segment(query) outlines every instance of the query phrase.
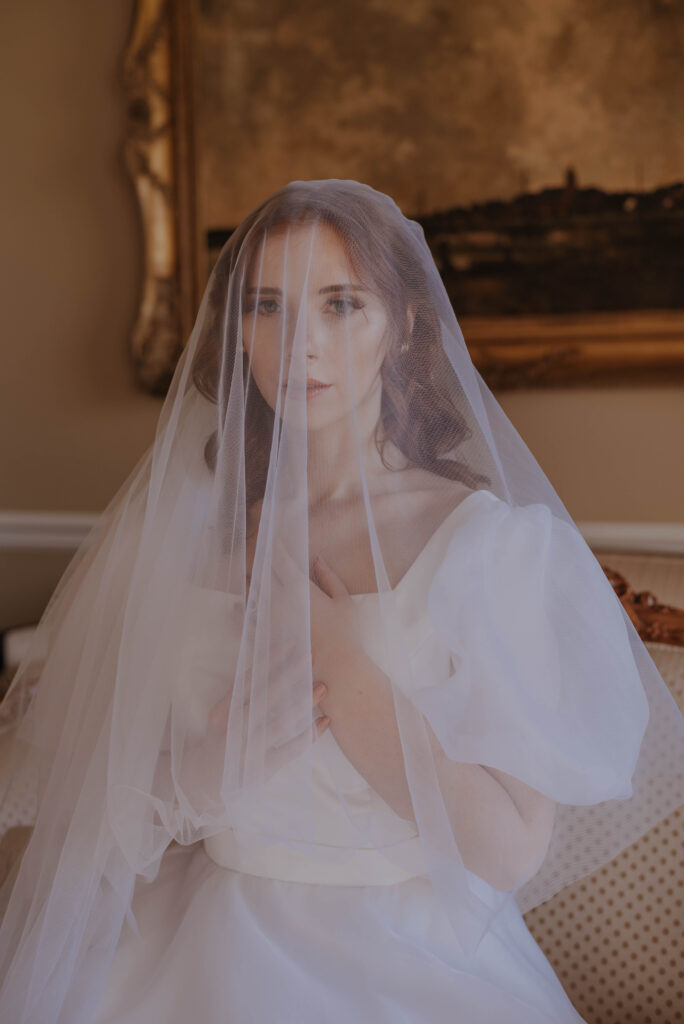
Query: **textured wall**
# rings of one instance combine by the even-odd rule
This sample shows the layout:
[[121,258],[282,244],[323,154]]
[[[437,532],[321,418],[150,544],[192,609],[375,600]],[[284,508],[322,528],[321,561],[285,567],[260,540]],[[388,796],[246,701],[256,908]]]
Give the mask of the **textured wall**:
[[680,129],[682,110],[674,98],[684,96],[684,5],[678,0],[484,0],[466,3],[427,0],[201,0],[198,150],[204,226],[232,226],[266,195],[293,178],[352,177],[390,193],[406,213],[417,214],[482,199],[510,197],[523,191],[561,183],[566,165],[574,165],[580,185],[594,185],[610,190],[649,189],[684,177],[684,136]]

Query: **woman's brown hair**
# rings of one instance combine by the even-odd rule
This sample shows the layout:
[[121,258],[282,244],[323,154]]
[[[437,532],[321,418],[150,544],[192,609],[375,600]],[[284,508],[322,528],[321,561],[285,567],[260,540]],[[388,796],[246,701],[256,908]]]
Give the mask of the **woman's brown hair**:
[[[444,477],[459,480],[471,487],[490,483],[488,476],[477,473],[450,455],[472,432],[462,412],[454,404],[452,394],[461,387],[442,345],[439,314],[433,305],[423,263],[417,248],[423,232],[416,223],[405,220],[390,199],[368,188],[337,182],[294,182],[274,194],[252,212],[232,234],[214,267],[208,300],[206,324],[192,370],[193,383],[204,396],[217,404],[221,390],[220,367],[224,367],[223,392],[227,395],[238,350],[236,326],[240,308],[237,267],[248,267],[260,241],[275,228],[310,221],[323,222],[337,232],[357,273],[386,304],[391,330],[388,350],[380,370],[382,383],[381,413],[374,439],[382,459],[385,442],[390,439],[412,463]],[[264,496],[275,414],[251,379],[245,411],[245,463],[247,508]],[[218,443],[216,430],[205,445],[205,459],[211,471],[215,470]],[[225,357],[223,317],[227,315],[228,330]],[[247,357],[240,347],[247,381]],[[226,408],[220,410],[222,422]]]

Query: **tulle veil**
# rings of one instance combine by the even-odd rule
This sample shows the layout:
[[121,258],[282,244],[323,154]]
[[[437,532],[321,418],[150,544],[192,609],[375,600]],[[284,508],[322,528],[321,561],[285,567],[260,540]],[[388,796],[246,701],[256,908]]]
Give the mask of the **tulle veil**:
[[[38,1024],[87,1024],[103,986],[122,926],[138,927],[130,906],[135,886],[154,879],[168,844],[208,841],[230,830],[235,840],[291,851],[332,874],[363,848],[401,877],[426,874],[439,894],[460,947],[473,955],[500,907],[514,898],[523,913],[607,861],[683,802],[684,721],[651,657],[549,480],[475,368],[422,231],[389,197],[355,181],[294,181],[263,202],[238,226],[219,255],[163,405],[154,440],[75,554],[48,604],[4,703],[15,711],[15,757],[6,799],[30,791],[31,841],[3,893],[6,909],[0,928],[0,1020]],[[484,765],[499,782],[528,786],[556,803],[552,830],[536,858],[497,828],[493,807],[459,808],[458,765]],[[355,837],[352,846],[318,841],[315,773],[324,777]],[[426,587],[420,619],[407,621],[402,605],[412,567],[438,541],[440,560]],[[354,718],[356,686],[372,671],[373,651],[383,666],[376,712]],[[319,678],[328,684],[329,725],[319,724],[327,706],[312,707],[312,688]],[[481,869],[497,899],[484,900],[477,884],[477,848],[489,850]],[[437,672],[422,655],[438,637],[446,670]],[[373,803],[350,799],[365,782],[373,787]],[[323,552],[329,574],[313,562]]]

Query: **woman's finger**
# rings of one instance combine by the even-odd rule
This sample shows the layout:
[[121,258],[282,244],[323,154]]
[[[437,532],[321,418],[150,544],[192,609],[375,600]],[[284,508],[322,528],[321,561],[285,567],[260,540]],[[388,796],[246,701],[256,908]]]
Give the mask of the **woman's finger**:
[[329,596],[333,598],[349,596],[349,591],[339,575],[335,571],[320,555],[316,555],[313,565],[315,577]]
[[318,681],[313,685],[313,705],[316,706],[325,696],[327,692],[327,687],[324,682]]

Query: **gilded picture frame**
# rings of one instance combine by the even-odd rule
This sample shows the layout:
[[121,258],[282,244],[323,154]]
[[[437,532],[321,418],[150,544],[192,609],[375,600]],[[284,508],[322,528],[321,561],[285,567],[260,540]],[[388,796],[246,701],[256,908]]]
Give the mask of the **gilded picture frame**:
[[[164,395],[183,347],[189,338],[208,273],[208,245],[197,215],[196,174],[197,148],[194,129],[194,63],[197,59],[196,31],[198,14],[195,0],[138,0],[129,41],[122,63],[123,82],[127,97],[128,127],[124,146],[127,165],[137,194],[144,237],[144,267],[139,311],[131,332],[130,351],[136,381],[144,391]],[[684,380],[684,309],[660,308],[590,312],[534,313],[518,312],[514,315],[458,315],[472,359],[492,389],[546,386],[630,384]]]

